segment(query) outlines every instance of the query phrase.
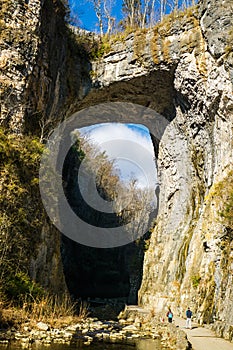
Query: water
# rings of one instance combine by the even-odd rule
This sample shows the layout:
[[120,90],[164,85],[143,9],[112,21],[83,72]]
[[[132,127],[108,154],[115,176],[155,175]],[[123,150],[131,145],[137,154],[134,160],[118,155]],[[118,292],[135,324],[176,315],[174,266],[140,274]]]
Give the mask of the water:
[[[76,345],[58,344],[46,345],[42,344],[40,345],[36,344],[32,344],[29,349],[36,350],[93,350],[162,350],[162,347],[160,345],[160,340],[144,339],[141,340],[137,340],[136,344],[116,344],[106,343],[100,342],[92,344],[88,346],[81,343]],[[23,347],[18,344],[0,344],[0,350],[17,350],[28,349],[28,346]]]

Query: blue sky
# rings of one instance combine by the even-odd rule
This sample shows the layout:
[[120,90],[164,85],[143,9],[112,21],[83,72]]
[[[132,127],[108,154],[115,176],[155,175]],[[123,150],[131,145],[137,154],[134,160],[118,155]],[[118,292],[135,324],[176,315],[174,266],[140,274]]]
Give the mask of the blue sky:
[[122,179],[127,182],[134,178],[138,180],[138,186],[142,188],[155,188],[155,184],[157,183],[157,172],[154,159],[155,156],[151,140],[148,129],[144,125],[134,124],[107,123],[103,124],[99,124],[79,129],[82,135],[87,135],[90,140],[99,147],[102,151],[106,151],[110,159],[116,159],[116,164],[120,172]]
[[[98,32],[98,21],[95,14],[93,7],[92,1],[90,0],[67,0],[69,1],[69,5],[71,12],[71,17],[75,18],[75,16],[78,20],[78,25],[82,28],[91,31]],[[116,19],[116,23],[118,23],[122,18],[122,4],[123,0],[112,0],[113,4],[114,4],[112,14]],[[166,13],[170,12],[171,10],[169,6],[167,6],[166,11]],[[160,2],[156,2],[156,8],[158,8]],[[182,1],[180,0],[179,1],[179,6],[181,6]],[[189,0],[189,3],[191,3],[191,0]],[[196,3],[199,0],[195,0]]]
[[[69,4],[71,11],[71,16],[77,16],[80,23],[79,25],[84,29],[91,31],[95,31],[96,29],[98,32],[98,27],[97,20],[91,1],[85,0],[69,0]],[[115,18],[116,16],[117,22],[121,19],[122,15],[121,11],[122,5],[122,0],[116,0],[115,5],[113,9],[113,14]]]

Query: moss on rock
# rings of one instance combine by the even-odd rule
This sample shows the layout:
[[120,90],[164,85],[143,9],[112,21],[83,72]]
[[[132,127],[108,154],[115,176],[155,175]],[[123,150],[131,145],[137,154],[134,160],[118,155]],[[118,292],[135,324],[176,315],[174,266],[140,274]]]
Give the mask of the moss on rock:
[[[0,191],[1,195],[0,202],[1,209],[0,221],[1,233],[0,248],[1,270],[1,281],[6,279],[9,280],[9,276],[13,276],[21,271],[29,271],[29,258],[33,255],[35,244],[40,238],[39,232],[42,228],[45,218],[45,214],[42,208],[38,184],[39,180],[38,172],[40,159],[43,148],[42,144],[35,138],[18,136],[7,133],[5,129],[0,129],[0,152],[1,170]],[[9,284],[1,283],[1,289],[4,293],[6,287],[12,283],[8,280]]]

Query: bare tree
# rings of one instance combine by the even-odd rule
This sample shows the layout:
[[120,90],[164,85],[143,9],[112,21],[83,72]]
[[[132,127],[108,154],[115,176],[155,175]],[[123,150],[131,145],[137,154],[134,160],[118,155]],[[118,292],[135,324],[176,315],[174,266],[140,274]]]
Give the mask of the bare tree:
[[151,28],[155,23],[156,21],[156,13],[157,11],[155,7],[156,3],[157,0],[153,0],[150,2],[148,17],[148,23]]
[[114,1],[112,0],[103,0],[103,3],[104,15],[107,22],[107,28],[106,32],[108,36],[110,34],[112,33],[115,22],[115,18],[112,15],[112,10],[114,5]]
[[164,16],[166,12],[167,4],[167,0],[160,0],[160,19],[161,21]]
[[182,0],[181,5],[180,7],[184,9],[185,8],[189,8],[187,7],[194,6],[197,2],[197,0]]
[[112,16],[112,12],[114,4],[114,0],[89,0],[93,5],[96,16],[98,20],[100,35],[103,36],[105,31],[109,35],[112,31],[114,26],[115,20],[116,19]]
[[128,199],[126,198],[125,202],[128,203],[123,209],[122,204],[116,201],[116,207],[118,212],[121,217],[122,223],[126,225],[126,230],[132,239],[132,241],[140,237],[145,233],[146,233],[150,225],[150,215],[154,210],[155,197],[154,190],[145,188],[140,188],[136,179],[132,178],[129,184],[125,186],[124,190],[127,195]]
[[144,2],[144,6],[142,11],[141,22],[140,24],[141,28],[145,28],[147,23],[147,18],[149,13],[150,3],[152,1],[148,0],[145,0]]
[[[138,27],[143,28],[154,25],[156,19],[161,20],[163,19],[164,15],[180,8],[184,8],[183,9],[196,4],[197,0],[131,0],[123,0],[122,9],[124,16],[122,23],[123,28],[129,27],[132,28],[136,28]],[[114,4],[114,0],[88,0],[93,4],[94,8],[99,24],[99,29],[101,37],[105,32],[109,35],[112,31],[114,26],[115,20],[112,14]]]
[[122,6],[123,12],[125,15],[125,20],[124,18],[125,26],[126,27],[128,26],[132,28],[137,27],[140,25],[141,11],[141,4],[140,0],[124,0]]
[[174,5],[173,3],[174,10],[178,10],[178,0],[174,0]]
[[96,16],[98,20],[99,24],[100,35],[103,36],[103,23],[104,17],[102,4],[102,0],[91,0],[91,1],[93,4]]

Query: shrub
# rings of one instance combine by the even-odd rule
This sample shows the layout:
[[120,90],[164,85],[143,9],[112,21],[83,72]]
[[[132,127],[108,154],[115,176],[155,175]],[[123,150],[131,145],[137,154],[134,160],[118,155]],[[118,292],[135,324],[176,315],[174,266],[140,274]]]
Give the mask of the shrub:
[[[1,193],[0,202],[1,209],[0,220],[0,251],[1,277],[2,293],[6,292],[9,297],[18,299],[18,295],[31,288],[32,286],[27,278],[29,258],[34,250],[36,242],[40,239],[38,233],[41,231],[45,216],[40,199],[40,195],[38,183],[38,176],[39,164],[43,146],[35,139],[9,134],[4,129],[0,129],[0,156],[1,168],[0,189]],[[26,271],[22,274],[20,271]]]
[[5,282],[5,294],[10,298],[8,299],[14,300],[14,303],[19,303],[17,304],[23,305],[24,300],[29,300],[27,301],[33,300],[38,297],[43,295],[44,293],[43,289],[33,281],[32,281],[28,275],[23,272],[19,272],[14,275],[10,275]]
[[196,288],[199,286],[201,279],[202,278],[198,275],[193,275],[194,276],[191,276],[192,285],[195,289]]

